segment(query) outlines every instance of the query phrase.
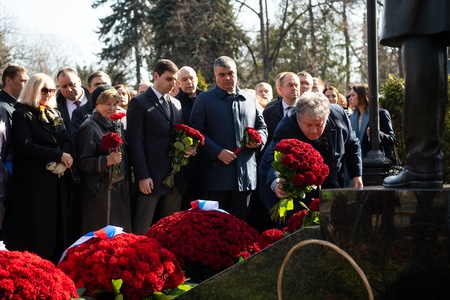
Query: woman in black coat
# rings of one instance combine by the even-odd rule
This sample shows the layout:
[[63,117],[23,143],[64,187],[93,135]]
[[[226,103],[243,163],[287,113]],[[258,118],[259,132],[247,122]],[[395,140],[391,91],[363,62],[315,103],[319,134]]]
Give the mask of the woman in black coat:
[[114,87],[107,85],[101,85],[95,89],[91,96],[92,103],[96,103],[92,116],[87,119],[80,127],[77,138],[77,161],[78,167],[81,172],[81,184],[82,213],[81,217],[83,233],[94,231],[109,225],[122,227],[127,232],[131,232],[130,189],[129,168],[126,156],[126,148],[123,143],[118,150],[105,150],[102,146],[102,137],[108,133],[115,132],[124,138],[123,125],[119,120],[115,122],[110,120],[111,115],[116,112],[120,97]]
[[65,242],[67,222],[68,198],[64,174],[69,172],[65,169],[72,167],[73,160],[70,154],[71,146],[64,124],[59,112],[53,108],[56,107],[55,94],[55,84],[49,76],[38,73],[31,76],[20,94],[19,106],[12,115],[13,125],[12,131],[15,155],[13,161],[13,198],[11,204],[6,212],[5,241],[8,250],[28,250],[56,263],[67,246]]

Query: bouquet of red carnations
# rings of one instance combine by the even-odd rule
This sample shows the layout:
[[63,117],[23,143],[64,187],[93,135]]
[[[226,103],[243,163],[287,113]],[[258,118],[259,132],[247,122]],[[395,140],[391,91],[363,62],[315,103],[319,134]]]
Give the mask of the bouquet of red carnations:
[[[123,141],[119,134],[115,132],[110,132],[104,135],[103,136],[101,142],[102,148],[109,153],[112,151],[115,152],[120,151],[119,149],[120,147],[123,143]],[[112,185],[114,181],[114,176],[120,172],[120,168],[119,164],[114,164],[109,170],[110,175],[109,182],[109,189],[112,189]]]
[[61,270],[57,269],[53,263],[27,251],[23,252],[2,250],[0,252],[0,299],[69,299],[78,297],[75,287],[74,282],[65,274]]
[[319,213],[320,205],[320,199],[316,197],[311,203],[308,208],[303,202],[300,202],[304,209],[293,214],[291,218],[288,220],[287,227],[284,228],[283,231],[288,233],[292,233],[304,227],[312,226],[320,224],[320,211]]
[[259,251],[258,241],[259,237],[258,232],[242,220],[230,214],[215,210],[210,210],[190,209],[192,210],[178,212],[162,219],[152,226],[148,231],[146,235],[159,241],[161,245],[174,253],[186,275],[193,282],[198,283],[237,263],[240,259],[244,259]]
[[173,187],[174,185],[174,178],[175,174],[181,170],[181,167],[186,165],[189,161],[189,157],[185,157],[185,152],[204,145],[204,136],[197,130],[189,126],[182,124],[175,124],[174,127],[174,141],[172,145],[171,151],[169,154],[172,158],[172,169],[170,173],[163,182],[164,186]]
[[282,223],[285,219],[288,210],[293,210],[293,199],[299,198],[304,199],[306,194],[321,185],[329,173],[328,166],[323,161],[322,155],[309,144],[296,139],[283,139],[275,146],[274,159],[272,166],[279,173],[278,177],[284,179],[283,190],[289,193],[288,197],[280,200],[271,210],[271,218],[276,221]]
[[66,255],[57,266],[73,280],[77,288],[85,288],[84,295],[89,297],[106,299],[108,294],[113,298],[120,295],[125,299],[142,299],[150,296],[154,293],[178,287],[185,279],[178,262],[173,253],[160,246],[158,242],[145,236],[126,233],[121,233],[110,238],[102,239],[98,237],[94,237],[79,245],[68,249]]
[[242,139],[240,142],[240,147],[235,150],[233,154],[238,155],[241,150],[248,144],[251,142],[257,143],[261,143],[263,141],[262,140],[261,136],[257,130],[251,127],[246,127],[244,130]]

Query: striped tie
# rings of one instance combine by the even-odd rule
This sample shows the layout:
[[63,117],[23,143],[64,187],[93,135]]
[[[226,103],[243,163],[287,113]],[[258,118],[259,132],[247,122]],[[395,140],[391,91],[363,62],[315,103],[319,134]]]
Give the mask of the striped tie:
[[160,101],[161,99],[161,103],[168,117],[170,117],[170,111],[168,103],[164,97],[165,96],[161,96]]

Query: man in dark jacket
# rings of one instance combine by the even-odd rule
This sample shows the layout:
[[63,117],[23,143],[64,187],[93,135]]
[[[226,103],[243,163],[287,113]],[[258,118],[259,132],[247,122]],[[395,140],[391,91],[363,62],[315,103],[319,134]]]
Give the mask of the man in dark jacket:
[[403,70],[405,81],[405,86],[403,120],[403,130],[405,142],[406,158],[404,170],[398,175],[385,178],[383,185],[387,187],[403,187],[438,188],[442,186],[442,160],[441,143],[444,130],[445,107],[447,99],[447,48],[450,44],[450,1],[434,0],[385,0],[384,6],[383,23],[381,33],[381,43],[388,46],[401,47]]
[[272,163],[274,158],[274,150],[277,143],[284,139],[296,139],[311,144],[315,149],[319,151],[329,168],[329,174],[322,186],[324,188],[339,188],[338,181],[338,175],[344,161],[345,161],[354,187],[362,187],[362,169],[361,150],[359,141],[351,127],[348,117],[340,105],[330,104],[328,100],[324,95],[311,92],[305,92],[295,104],[295,113],[282,119],[275,131],[273,139],[269,145],[262,159],[259,167],[260,189],[263,189],[260,193],[262,200],[269,211],[276,204],[277,198],[285,198],[280,195],[281,185],[276,173],[272,167]]
[[[214,61],[214,74],[217,86],[199,95],[195,102],[191,116],[190,124],[205,136],[205,144],[201,149],[202,153],[201,166],[201,184],[204,191],[204,198],[218,201],[221,208],[242,219],[246,220],[246,210],[252,191],[256,190],[257,175],[255,151],[259,150],[265,143],[267,136],[267,129],[260,111],[254,94],[241,90],[237,85],[237,69],[234,60],[226,56],[222,56]],[[239,147],[245,127],[251,127],[257,130],[262,138],[262,143],[250,143],[237,155],[233,152]]]
[[[184,66],[179,70],[178,79],[179,92],[175,98],[179,100],[182,106],[183,124],[189,124],[192,108],[198,95],[203,91],[197,87],[198,78],[194,69],[188,66]],[[183,196],[181,207],[182,210],[190,209],[190,202],[201,198],[200,179],[200,164],[199,156],[192,158],[184,171],[186,182],[186,190]]]
[[[163,184],[164,179],[168,176],[171,171],[172,159],[169,154],[173,140],[173,125],[182,123],[181,103],[169,95],[177,80],[178,68],[171,60],[161,59],[156,64],[153,71],[154,84],[143,93],[135,97],[130,101],[127,112],[127,132],[131,163],[134,169],[135,179],[139,189],[135,202],[133,225],[133,232],[137,234],[144,234],[152,224],[153,219],[155,215],[161,218],[168,216],[180,210],[182,197],[185,187],[184,179],[181,172],[176,174],[173,188]],[[190,157],[194,152],[186,153]]]

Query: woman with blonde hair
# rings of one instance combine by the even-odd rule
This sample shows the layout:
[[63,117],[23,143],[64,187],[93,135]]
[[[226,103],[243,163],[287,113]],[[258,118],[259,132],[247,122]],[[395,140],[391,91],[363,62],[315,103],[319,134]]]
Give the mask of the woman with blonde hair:
[[19,104],[12,115],[13,125],[12,130],[14,150],[13,169],[14,178],[13,185],[14,189],[11,204],[6,211],[5,222],[5,242],[8,249],[22,251],[27,250],[56,263],[67,246],[66,235],[68,207],[67,187],[65,177],[66,169],[72,167],[73,161],[71,154],[71,143],[59,111],[56,110],[55,94],[56,90],[54,81],[47,75],[42,73],[38,73],[31,76],[22,90],[19,99]]

